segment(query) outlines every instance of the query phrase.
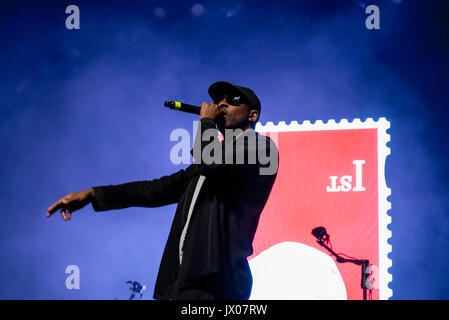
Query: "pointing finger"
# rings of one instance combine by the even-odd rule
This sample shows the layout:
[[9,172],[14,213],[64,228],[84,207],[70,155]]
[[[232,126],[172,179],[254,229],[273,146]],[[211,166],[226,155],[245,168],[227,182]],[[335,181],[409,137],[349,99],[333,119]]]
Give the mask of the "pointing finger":
[[50,217],[54,212],[60,208],[61,208],[62,202],[62,200],[59,200],[56,202],[48,208],[47,213],[47,217]]

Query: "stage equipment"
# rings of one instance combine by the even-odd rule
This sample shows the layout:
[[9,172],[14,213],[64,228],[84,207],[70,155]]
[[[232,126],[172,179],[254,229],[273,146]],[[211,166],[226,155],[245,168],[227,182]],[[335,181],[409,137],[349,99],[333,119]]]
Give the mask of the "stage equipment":
[[326,245],[330,242],[330,237],[327,233],[325,228],[320,226],[313,229],[311,234],[317,238],[317,243],[324,247],[328,251],[334,256],[336,257],[336,261],[340,263],[344,263],[348,262],[353,263],[357,265],[361,265],[362,267],[361,283],[361,287],[363,291],[363,300],[367,300],[367,290],[372,288],[371,287],[368,282],[369,268],[368,269],[369,264],[369,260],[348,259],[342,257],[338,254],[334,252],[331,248]]
[[142,296],[145,290],[146,290],[146,286],[139,283],[139,282],[130,280],[130,281],[125,282],[128,284],[131,284],[130,291],[131,289],[132,293],[129,299],[129,300],[133,300],[135,298],[136,294],[140,294],[140,298],[142,298]]

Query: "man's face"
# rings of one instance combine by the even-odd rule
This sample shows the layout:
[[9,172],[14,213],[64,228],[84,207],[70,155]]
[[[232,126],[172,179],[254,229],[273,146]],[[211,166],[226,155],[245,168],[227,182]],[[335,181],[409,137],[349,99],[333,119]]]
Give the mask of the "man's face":
[[258,115],[253,113],[258,111],[254,110],[251,110],[249,106],[243,103],[236,105],[232,105],[227,102],[225,98],[224,98],[217,104],[222,108],[223,112],[217,119],[217,126],[220,131],[224,134],[224,129],[234,129],[239,128],[244,130],[251,126],[251,121],[256,121]]

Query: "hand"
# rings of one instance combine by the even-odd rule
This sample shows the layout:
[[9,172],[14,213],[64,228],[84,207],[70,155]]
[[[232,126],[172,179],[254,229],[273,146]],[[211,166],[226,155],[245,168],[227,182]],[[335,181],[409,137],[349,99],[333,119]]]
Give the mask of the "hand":
[[216,119],[223,111],[222,107],[218,106],[218,105],[213,103],[209,103],[203,102],[201,105],[200,117],[200,121],[202,118],[207,118]]
[[49,217],[56,211],[61,208],[61,213],[63,220],[67,221],[71,219],[71,214],[76,210],[80,209],[92,201],[95,197],[94,190],[92,188],[77,192],[73,192],[66,195],[57,201],[52,205],[48,209],[46,216]]

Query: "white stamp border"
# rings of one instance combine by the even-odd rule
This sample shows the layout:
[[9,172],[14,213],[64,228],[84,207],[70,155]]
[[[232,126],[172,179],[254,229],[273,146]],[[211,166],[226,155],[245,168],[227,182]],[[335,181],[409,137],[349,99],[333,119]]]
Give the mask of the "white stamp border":
[[296,121],[293,121],[288,124],[282,120],[276,124],[272,122],[268,122],[264,125],[257,123],[255,131],[263,133],[289,132],[304,131],[337,130],[366,129],[377,129],[378,163],[378,215],[379,229],[378,231],[379,239],[379,300],[386,300],[392,297],[393,291],[388,285],[392,280],[392,275],[388,270],[392,265],[392,261],[388,256],[392,250],[392,246],[387,242],[391,237],[391,231],[388,227],[391,223],[391,217],[388,213],[391,208],[391,203],[387,199],[391,194],[391,189],[386,185],[385,171],[386,157],[390,155],[391,151],[387,144],[390,140],[390,135],[386,132],[390,127],[390,123],[385,117],[381,117],[376,121],[372,118],[367,118],[364,122],[357,118],[353,119],[351,122],[344,118],[337,123],[333,118],[326,123],[319,119],[313,123],[307,120],[300,124]]

